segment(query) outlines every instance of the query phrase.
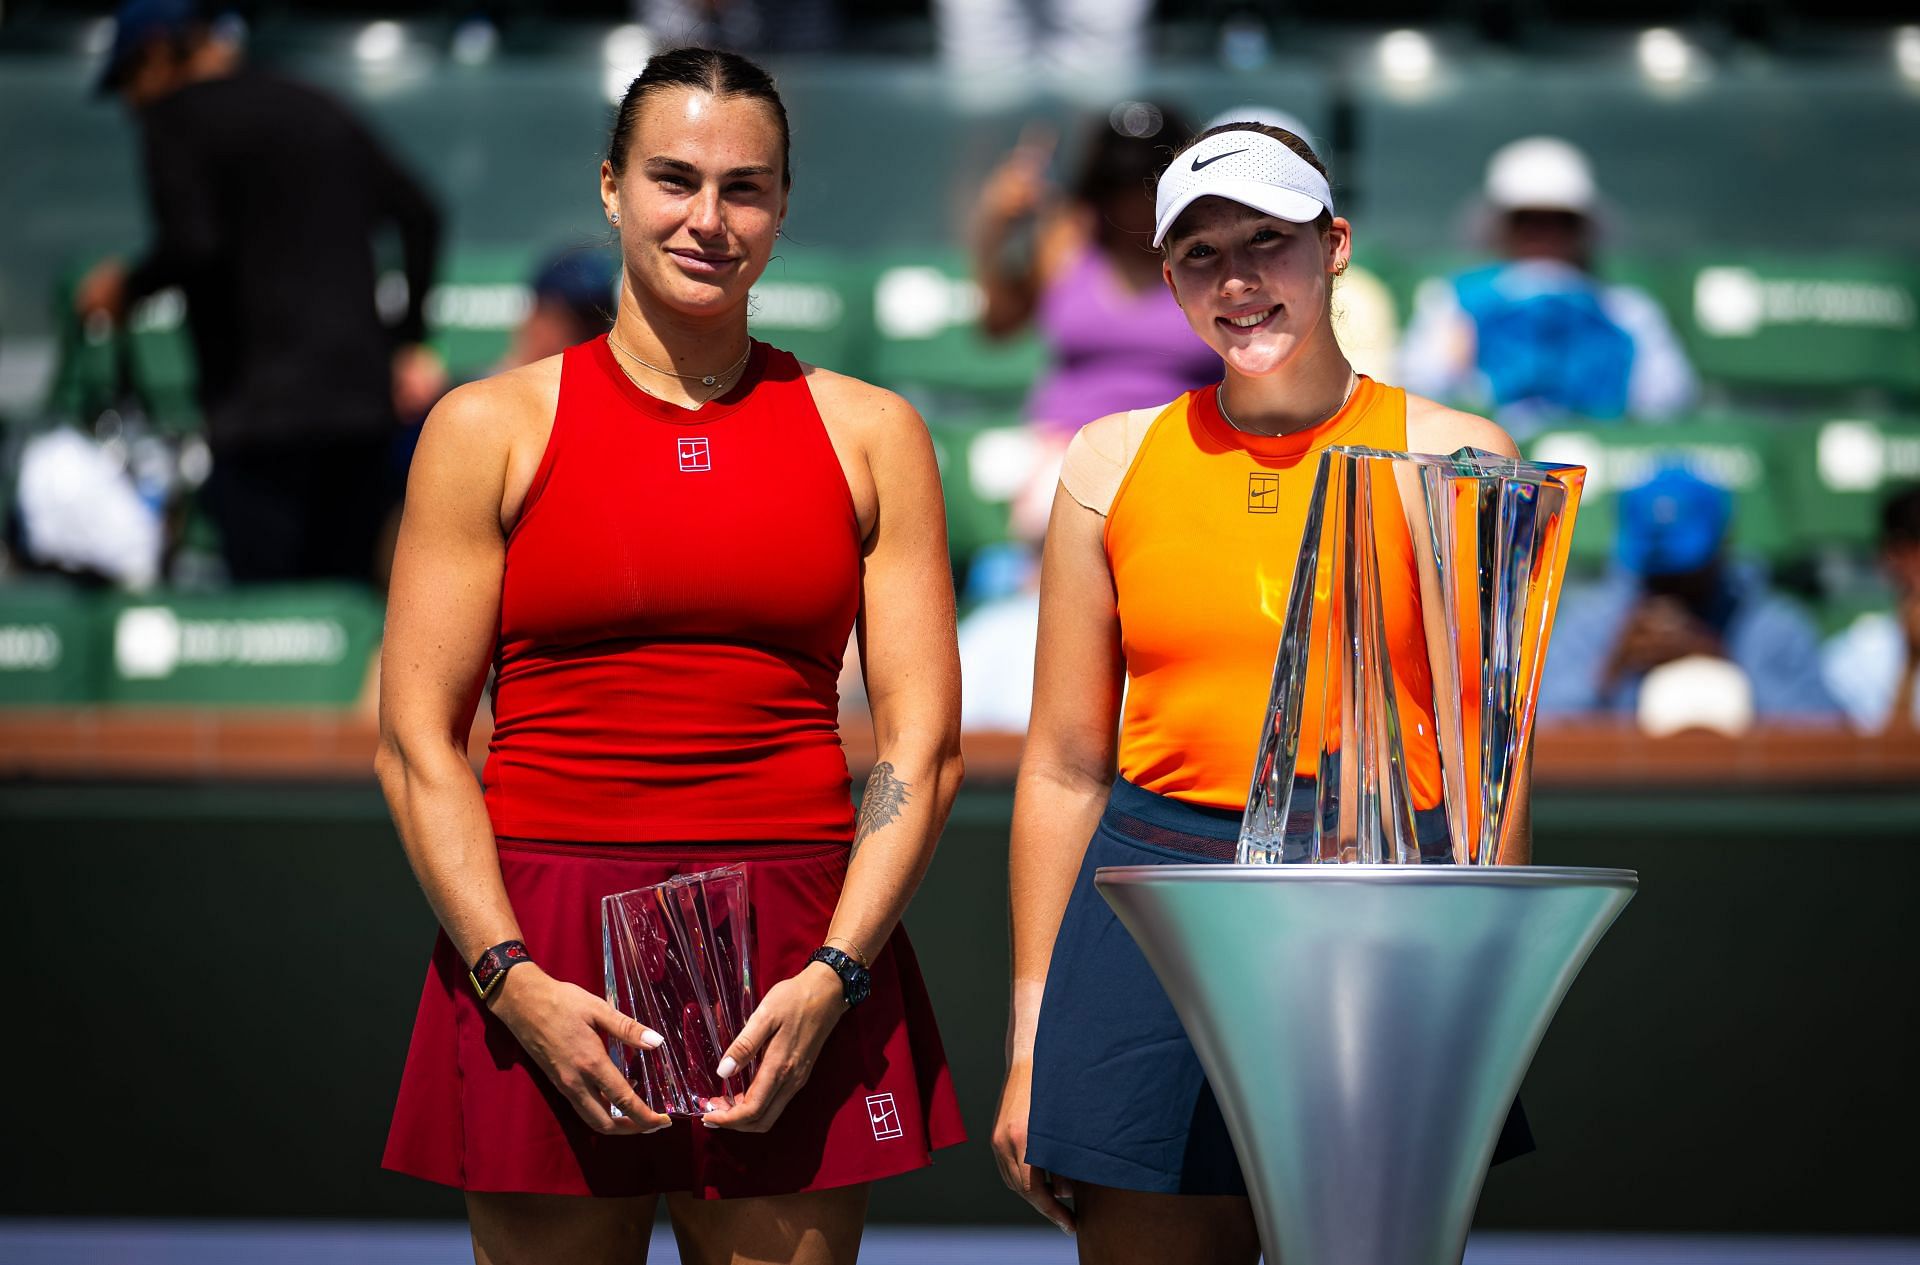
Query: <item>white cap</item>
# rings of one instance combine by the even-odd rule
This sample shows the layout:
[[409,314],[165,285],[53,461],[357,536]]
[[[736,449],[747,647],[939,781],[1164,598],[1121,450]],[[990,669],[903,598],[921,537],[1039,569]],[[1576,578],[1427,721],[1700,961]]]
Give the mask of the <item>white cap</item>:
[[1692,655],[1657,666],[1643,677],[1639,690],[1637,717],[1640,729],[1649,736],[1662,737],[1690,730],[1706,730],[1734,737],[1745,735],[1754,725],[1755,713],[1752,684],[1745,672],[1729,660],[1705,655]]
[[1178,216],[1197,199],[1210,196],[1226,198],[1278,218],[1303,224],[1314,220],[1323,212],[1334,213],[1330,189],[1324,176],[1286,145],[1260,132],[1229,131],[1213,135],[1179,154],[1157,182],[1154,246],[1159,247]]
[[1485,186],[1486,199],[1498,210],[1558,210],[1586,214],[1594,210],[1598,193],[1588,160],[1579,149],[1563,139],[1539,135],[1515,141],[1497,150],[1489,161]]

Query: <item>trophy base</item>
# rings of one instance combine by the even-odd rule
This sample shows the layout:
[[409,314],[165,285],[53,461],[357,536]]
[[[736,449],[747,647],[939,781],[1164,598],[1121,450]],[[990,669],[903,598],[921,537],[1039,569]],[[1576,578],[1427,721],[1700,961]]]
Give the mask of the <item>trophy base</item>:
[[1294,1265],[1457,1265],[1498,1132],[1545,1029],[1580,967],[1638,887],[1632,871],[1599,869],[1412,865],[1173,865],[1101,868],[1095,884],[1141,946],[1185,1025],[1222,1108],[1254,1202],[1267,1259]]

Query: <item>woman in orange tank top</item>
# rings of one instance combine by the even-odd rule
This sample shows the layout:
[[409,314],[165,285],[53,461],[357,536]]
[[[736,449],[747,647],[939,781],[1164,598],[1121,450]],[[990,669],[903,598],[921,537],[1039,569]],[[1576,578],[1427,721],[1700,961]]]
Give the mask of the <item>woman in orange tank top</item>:
[[[1464,445],[1517,456],[1512,440],[1495,425],[1356,375],[1335,338],[1331,293],[1351,254],[1351,225],[1335,215],[1324,166],[1301,139],[1280,129],[1247,122],[1211,128],[1178,153],[1157,182],[1156,231],[1164,278],[1194,330],[1223,360],[1223,380],[1156,409],[1101,418],[1075,436],[1056,496],[1045,550],[1034,705],[1016,793],[1011,853],[1014,976],[1007,1077],[993,1139],[1006,1183],[1078,1239],[1083,1262],[1254,1262],[1261,1252],[1250,1204],[1216,1103],[1163,989],[1091,885],[1097,865],[1232,859],[1305,511],[1321,451],[1334,444],[1446,453]],[[1409,583],[1389,621],[1417,619],[1417,589]],[[1502,1152],[1526,1150],[1523,1122],[1510,1122]],[[1527,860],[1525,808],[1508,861]]]

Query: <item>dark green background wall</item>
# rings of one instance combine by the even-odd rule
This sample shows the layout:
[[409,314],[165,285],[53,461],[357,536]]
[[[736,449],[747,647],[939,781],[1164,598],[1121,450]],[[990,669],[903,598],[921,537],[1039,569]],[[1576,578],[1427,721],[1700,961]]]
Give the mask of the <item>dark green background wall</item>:
[[[0,1044],[1,1213],[42,1215],[425,1216],[458,1214],[457,1197],[376,1168],[433,927],[371,788],[0,785],[0,882],[7,935],[7,1040]],[[1592,959],[1544,1042],[1524,1092],[1542,1150],[1491,1174],[1480,1223],[1501,1227],[1920,1233],[1908,1159],[1920,1127],[1912,911],[1920,866],[1920,792],[1864,796],[1615,793],[1538,796],[1539,861],[1637,868],[1643,890]],[[923,1172],[883,1185],[874,1208],[886,1220],[1019,1221],[1024,1209],[1001,1189],[985,1149],[1000,1068],[1006,974],[1004,870],[1009,793],[989,788],[965,792],[909,921],[930,980],[974,1139]]]

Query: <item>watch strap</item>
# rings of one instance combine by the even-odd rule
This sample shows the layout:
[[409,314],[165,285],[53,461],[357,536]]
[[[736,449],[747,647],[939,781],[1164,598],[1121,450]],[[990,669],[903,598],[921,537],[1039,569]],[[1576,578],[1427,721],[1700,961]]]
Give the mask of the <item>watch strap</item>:
[[844,1000],[850,1008],[859,1004],[867,998],[871,991],[871,976],[869,971],[848,953],[829,945],[816,949],[810,957],[809,962],[821,962],[827,965],[841,978]]
[[504,942],[487,949],[470,968],[469,979],[483,1004],[499,986],[505,975],[512,967],[532,960],[524,943],[517,939]]

